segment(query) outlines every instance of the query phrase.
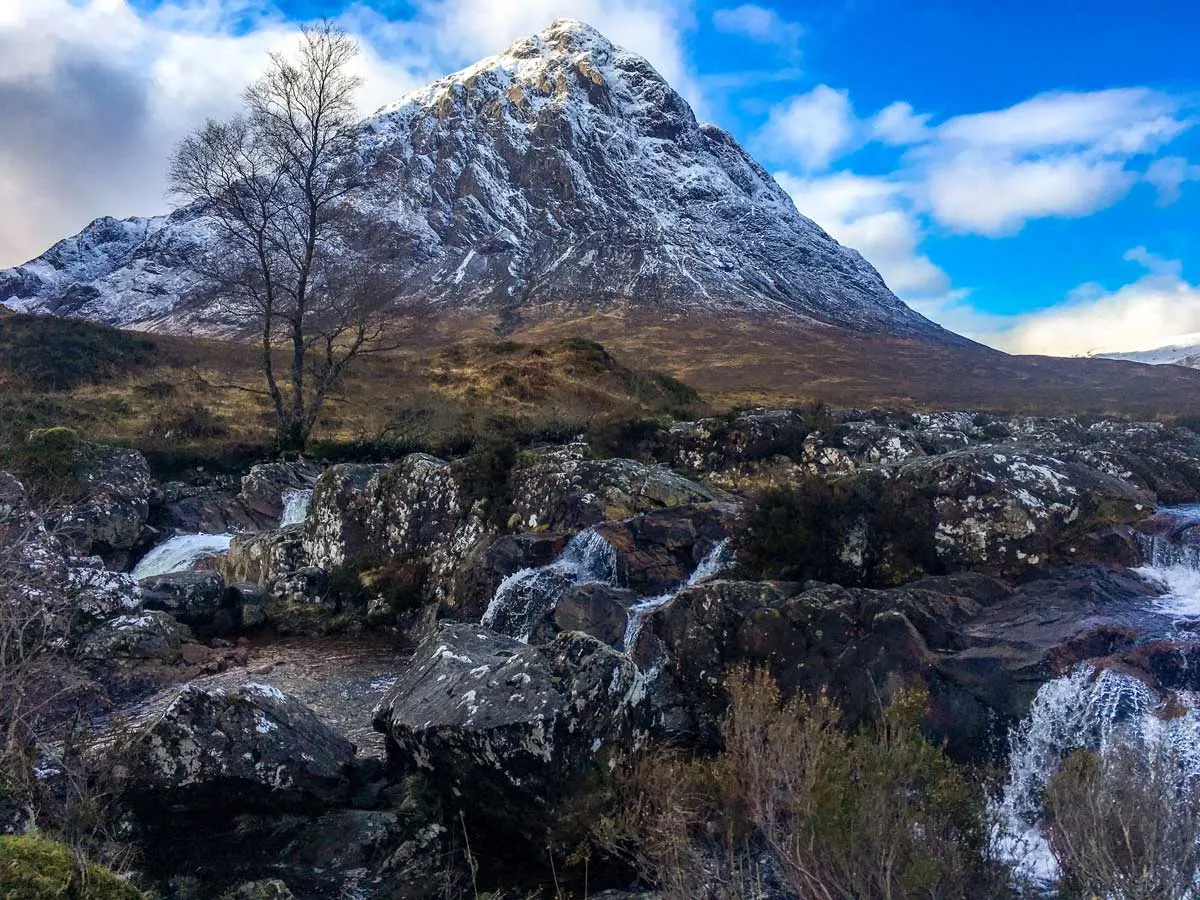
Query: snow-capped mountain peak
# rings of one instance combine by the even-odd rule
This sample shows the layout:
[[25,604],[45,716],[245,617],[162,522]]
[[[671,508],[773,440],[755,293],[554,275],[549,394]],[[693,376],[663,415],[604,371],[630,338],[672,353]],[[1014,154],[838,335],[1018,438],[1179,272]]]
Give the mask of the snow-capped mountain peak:
[[[687,103],[645,59],[615,45],[582,21],[561,20],[499,53],[414,92],[363,121],[361,147],[374,168],[369,187],[354,199],[357,208],[385,225],[397,275],[397,302],[417,300],[459,309],[479,309],[512,320],[562,311],[653,306],[706,314],[776,315],[945,340],[958,340],[903,305],[859,253],[843,247],[796,210],[790,198],[725,130],[699,123]],[[189,243],[212,240],[203,216],[184,210],[167,217],[122,222],[103,218],[23,267],[0,272],[0,300],[13,308],[78,316],[118,324],[167,330],[217,315],[192,296],[198,279],[183,263]]]

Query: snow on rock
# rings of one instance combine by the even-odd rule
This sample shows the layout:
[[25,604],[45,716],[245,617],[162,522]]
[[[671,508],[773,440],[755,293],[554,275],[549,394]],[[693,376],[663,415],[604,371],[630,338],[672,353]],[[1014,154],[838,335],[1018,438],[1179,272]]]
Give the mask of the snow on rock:
[[[842,246],[796,210],[790,198],[726,131],[697,121],[691,109],[645,59],[614,45],[588,25],[565,19],[458,73],[434,82],[370,117],[362,125],[362,149],[373,166],[368,188],[353,201],[365,215],[383,221],[406,299],[519,316],[563,309],[645,305],[717,313],[784,314],[854,327],[958,340],[903,305],[859,253]],[[103,218],[23,267],[0,272],[0,301],[15,309],[75,316],[121,325],[161,330],[230,329],[235,325],[219,309],[187,296],[197,281],[183,261],[188,246],[212,240],[210,227],[198,213],[184,209],[168,217],[119,221]]]

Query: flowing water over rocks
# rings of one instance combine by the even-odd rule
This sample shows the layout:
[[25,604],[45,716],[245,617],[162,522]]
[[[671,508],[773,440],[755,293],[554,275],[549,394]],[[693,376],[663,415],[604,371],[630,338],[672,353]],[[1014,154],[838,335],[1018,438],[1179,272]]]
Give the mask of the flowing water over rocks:
[[187,571],[193,568],[200,560],[223,555],[228,551],[234,536],[230,534],[188,534],[175,537],[154,548],[137,565],[131,573],[136,580]]

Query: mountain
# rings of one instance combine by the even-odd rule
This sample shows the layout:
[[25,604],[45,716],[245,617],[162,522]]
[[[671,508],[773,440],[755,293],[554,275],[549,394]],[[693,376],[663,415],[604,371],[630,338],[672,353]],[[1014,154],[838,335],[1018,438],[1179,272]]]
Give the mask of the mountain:
[[1171,344],[1150,350],[1092,354],[1096,357],[1135,362],[1153,365],[1175,365],[1193,368],[1200,368],[1200,333],[1191,333],[1177,336]]
[[[908,308],[888,288],[874,268],[797,211],[790,198],[725,130],[698,122],[690,107],[643,58],[618,47],[582,22],[561,21],[499,54],[417,91],[362,123],[362,145],[374,174],[357,205],[385,222],[398,267],[401,299],[431,302],[449,309],[492,312],[506,324],[560,314],[564,310],[603,311],[646,308],[708,314],[766,316],[966,344]],[[197,279],[182,263],[188,246],[212,238],[202,214],[183,209],[169,216],[128,220],[100,219],[24,266],[0,272],[0,301],[17,310],[52,313],[160,331],[217,330],[227,324],[188,296]]]

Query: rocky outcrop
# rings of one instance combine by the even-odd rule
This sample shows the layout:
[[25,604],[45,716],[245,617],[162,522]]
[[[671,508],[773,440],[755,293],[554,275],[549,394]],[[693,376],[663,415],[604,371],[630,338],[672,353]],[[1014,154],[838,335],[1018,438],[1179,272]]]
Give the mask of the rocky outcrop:
[[256,465],[241,480],[241,488],[238,499],[251,517],[262,522],[278,525],[284,512],[285,496],[291,492],[307,491],[313,488],[321,472],[321,467],[314,463],[301,461],[268,463]]
[[91,753],[96,764],[110,769],[117,778],[125,798],[148,813],[172,807],[231,816],[240,811],[280,809],[310,810],[345,800],[349,793],[348,769],[354,758],[354,746],[320,722],[303,703],[273,687],[252,681],[232,682],[228,678],[196,682],[163,693],[144,704],[135,717],[95,746]]
[[148,610],[160,610],[168,613],[203,638],[233,633],[241,626],[241,617],[236,595],[227,592],[225,580],[220,573],[210,571],[175,573],[142,580],[139,584],[142,592],[142,606]]
[[311,564],[330,570],[346,566],[362,569],[389,563],[420,559],[428,573],[427,593],[431,600],[447,598],[455,571],[488,530],[462,480],[460,468],[424,454],[415,454],[392,466],[335,466],[320,477],[312,499],[302,544]]
[[548,565],[560,555],[567,542],[566,534],[532,534],[502,535],[493,540],[481,542],[468,556],[455,574],[450,597],[445,606],[448,617],[463,621],[478,621],[483,614],[504,579],[523,569],[540,568]]
[[127,558],[123,555],[137,544],[148,519],[151,484],[149,467],[144,457],[136,451],[119,448],[92,445],[81,450],[76,476],[84,495],[82,499],[65,507],[56,508],[48,518],[49,525],[70,540],[77,553],[84,556],[98,554],[121,560]]
[[102,623],[87,632],[80,641],[77,652],[81,659],[96,662],[113,662],[151,660],[166,663],[176,663],[182,661],[182,646],[193,638],[189,629],[165,612],[152,610],[120,616]]
[[219,566],[222,572],[230,582],[242,582],[253,583],[263,587],[270,585],[280,578],[307,566],[308,557],[304,549],[304,525],[293,525],[278,530],[240,534],[235,536],[226,555]]
[[716,544],[728,538],[734,531],[741,506],[733,501],[689,506],[681,506],[647,513],[618,521],[605,522],[595,527],[595,531],[615,550],[618,562],[617,581],[643,596],[661,593],[684,582]]
[[473,625],[446,625],[419,646],[408,669],[375,712],[375,727],[387,736],[389,758],[396,768],[425,771],[451,807],[464,809],[477,825],[534,839],[543,838],[547,814],[575,789],[588,770],[627,738],[631,699],[638,677],[631,661],[592,637],[576,633],[561,634],[547,646],[533,647]]
[[586,445],[571,445],[532,452],[514,469],[511,479],[513,518],[523,529],[576,530],[605,521],[618,520],[654,510],[729,500],[725,493],[690,480],[667,469],[630,460],[614,459],[596,460],[588,457]]

